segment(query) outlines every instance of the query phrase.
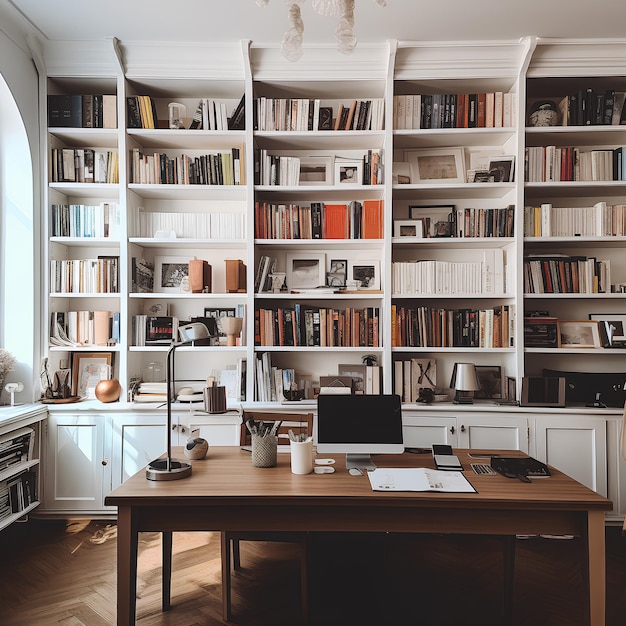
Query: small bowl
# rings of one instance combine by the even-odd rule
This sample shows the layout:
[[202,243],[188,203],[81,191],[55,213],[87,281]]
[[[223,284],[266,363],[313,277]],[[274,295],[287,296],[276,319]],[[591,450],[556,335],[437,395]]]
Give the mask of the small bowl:
[[304,399],[304,388],[299,390],[286,390],[282,392],[286,400],[291,401],[299,401]]

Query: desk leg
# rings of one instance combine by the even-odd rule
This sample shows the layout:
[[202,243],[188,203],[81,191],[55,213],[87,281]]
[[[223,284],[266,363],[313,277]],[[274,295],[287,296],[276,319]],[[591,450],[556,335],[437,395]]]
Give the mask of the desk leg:
[[168,611],[171,607],[171,584],[172,562],[172,531],[163,531],[162,533],[162,611]]
[[588,511],[587,544],[588,573],[589,595],[590,626],[604,626],[605,620],[606,578],[605,545],[605,514],[601,511]]
[[231,554],[230,541],[228,533],[224,531],[220,532],[221,542],[221,554],[222,576],[222,585],[223,621],[229,622],[232,616],[231,603]]
[[138,534],[134,522],[131,507],[119,506],[118,511],[117,536],[117,626],[131,626],[135,625],[136,605],[137,556],[138,546]]

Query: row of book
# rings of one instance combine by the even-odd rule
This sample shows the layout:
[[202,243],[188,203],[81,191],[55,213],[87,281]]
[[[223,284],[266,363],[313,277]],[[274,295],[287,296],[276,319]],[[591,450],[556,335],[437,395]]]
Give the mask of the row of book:
[[626,92],[618,91],[614,89],[598,90],[591,88],[585,88],[561,98],[558,102],[558,108],[560,116],[560,124],[564,126],[603,125],[617,125],[626,124],[624,105]]
[[584,207],[555,207],[550,203],[543,203],[539,206],[528,206],[524,208],[524,237],[599,237],[626,236],[626,205],[610,205],[603,201],[599,201],[592,206]]
[[173,231],[177,238],[206,239],[223,239],[244,240],[246,235],[246,214],[237,212],[205,212],[199,213],[147,211],[141,209],[135,213],[131,228],[132,236],[152,238],[159,231]]
[[255,202],[255,238],[260,239],[381,239],[383,235],[383,222],[384,200],[355,200],[345,203],[335,203],[313,202],[308,205],[286,204],[276,204],[268,202]]
[[119,256],[100,256],[96,259],[65,259],[59,260],[54,258],[50,262],[50,293],[119,293]]
[[335,309],[296,304],[292,307],[270,309],[260,308],[255,310],[254,329],[256,346],[274,346],[367,347],[378,347],[380,336],[379,326],[381,310],[377,307]]
[[199,130],[225,131],[226,130],[245,130],[245,95],[243,95],[229,118],[227,114],[228,108],[227,103],[208,98],[202,98],[200,99],[189,128]]
[[48,126],[62,128],[104,128],[113,129],[117,128],[117,95],[101,94],[79,95],[57,94],[49,94],[47,98],[48,106]]
[[476,262],[464,261],[454,262],[450,261],[422,260],[407,262],[393,262],[392,267],[392,283],[393,295],[399,296],[418,295],[500,295],[505,293],[505,278],[506,270],[502,249],[490,249],[483,252],[485,260]]
[[131,162],[131,182],[138,184],[174,184],[197,185],[245,185],[245,165],[242,158],[243,147],[196,156],[183,155],[171,157],[164,153],[145,154],[137,148],[132,149]]
[[393,304],[391,312],[392,330],[392,347],[462,347],[485,348],[515,347],[515,305],[501,305],[485,309],[450,309],[422,306],[412,308]]
[[132,345],[141,347],[148,346],[169,346],[178,339],[178,333],[179,321],[177,317],[173,316],[159,316],[141,314],[132,316],[131,334]]
[[410,358],[408,359],[400,359],[394,360],[394,374],[393,378],[394,392],[399,395],[403,403],[416,403],[419,399],[419,391],[423,388],[435,389],[437,386],[437,364],[436,359],[428,358]]
[[626,146],[608,149],[583,150],[576,147],[537,146],[525,148],[525,182],[603,181],[626,181]]
[[75,311],[52,311],[49,338],[50,344],[56,346],[106,346],[112,343],[118,344],[120,340],[120,313],[116,311],[96,310],[98,311],[79,310]]
[[414,129],[469,128],[512,127],[515,116],[515,97],[513,92],[498,92],[475,93],[396,95],[393,100],[393,109],[394,130]]
[[352,100],[350,104],[339,104],[337,115],[333,118],[333,107],[327,106],[322,106],[320,99],[290,98],[272,98],[260,97],[255,100],[254,117],[254,129],[261,131],[305,131],[328,130],[382,130],[384,123],[384,102],[383,98],[364,100]]
[[562,255],[536,255],[524,258],[523,264],[524,282],[524,293],[611,293],[611,267],[610,260],[598,260],[592,257],[580,256]]
[[0,482],[0,522],[26,509],[38,500],[37,487],[37,473],[34,471],[25,471],[16,476]]
[[35,431],[31,428],[25,427],[0,436],[0,471],[19,463],[27,462],[33,458]]
[[77,149],[70,149],[52,148],[49,164],[50,182],[105,183],[117,184],[119,180],[119,163],[118,152],[113,150],[83,148]]
[[119,239],[121,232],[121,218],[120,207],[118,203],[102,202],[96,205],[70,204],[52,204],[50,214],[50,237],[103,238]]
[[515,230],[515,205],[508,205],[507,207],[495,208],[465,208],[456,210],[451,213],[451,232],[453,237],[513,237]]

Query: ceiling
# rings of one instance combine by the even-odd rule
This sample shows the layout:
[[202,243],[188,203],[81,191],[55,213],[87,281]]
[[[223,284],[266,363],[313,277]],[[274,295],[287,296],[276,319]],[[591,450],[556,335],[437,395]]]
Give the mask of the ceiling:
[[[287,5],[285,0],[270,0],[266,7],[259,7],[254,0],[103,0],[96,2],[85,0],[0,0],[9,9],[17,9],[26,20],[34,25],[42,40],[99,40],[116,37],[123,42],[158,41],[203,42],[232,42],[247,38],[261,44],[279,44],[287,25]],[[387,0],[387,8],[382,8],[373,0],[355,0],[355,34],[360,43],[380,43],[387,39],[406,41],[514,40],[526,35],[550,38],[623,38],[626,31],[626,12],[623,7],[623,0],[594,0],[591,6],[578,0],[446,0],[437,2],[414,0]],[[313,9],[310,1],[297,0],[303,4],[301,10],[305,27],[304,44],[334,44],[335,17],[319,16]]]

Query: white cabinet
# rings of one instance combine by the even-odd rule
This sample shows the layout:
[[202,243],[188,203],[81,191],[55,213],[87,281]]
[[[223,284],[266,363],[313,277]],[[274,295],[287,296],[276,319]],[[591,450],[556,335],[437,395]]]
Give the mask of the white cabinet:
[[489,450],[500,449],[520,450],[527,453],[529,448],[528,421],[526,417],[510,415],[476,416],[470,414],[440,415],[423,415],[407,412],[404,418],[404,433],[405,445],[409,447],[429,447],[434,443],[451,445],[455,447]]
[[4,454],[0,454],[0,492],[7,490],[10,498],[0,504],[0,531],[28,513],[40,504],[39,476],[40,472],[40,440],[41,422],[46,419],[46,412],[44,407],[4,407],[0,408],[0,448],[4,449]]
[[52,412],[50,416],[47,431],[43,511],[57,514],[86,513],[113,513],[116,509],[104,507],[104,498],[109,492],[152,460],[166,451],[165,414],[144,415],[131,413],[113,414],[91,412],[67,414]]
[[572,415],[546,415],[542,414],[535,417],[534,429],[536,450],[536,458],[554,467],[602,495],[607,497],[607,426],[606,419]]

